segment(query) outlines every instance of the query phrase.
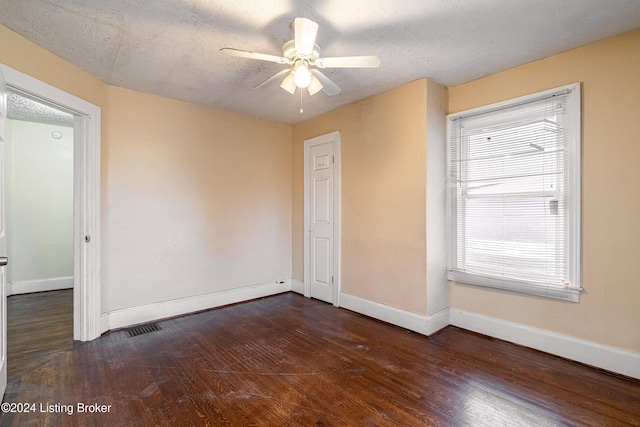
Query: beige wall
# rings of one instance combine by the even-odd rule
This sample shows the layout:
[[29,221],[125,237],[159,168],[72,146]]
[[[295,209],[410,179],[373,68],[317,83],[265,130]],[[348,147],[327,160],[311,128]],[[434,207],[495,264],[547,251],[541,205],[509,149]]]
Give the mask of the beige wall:
[[583,83],[583,285],[586,290],[578,304],[525,296],[463,285],[452,285],[450,291],[451,307],[520,323],[634,351],[640,351],[640,155],[640,30],[596,43],[449,89],[451,113],[579,81]]
[[104,124],[109,130],[109,148],[106,160],[109,166],[104,224],[105,249],[108,257],[103,265],[105,283],[109,285],[108,306],[110,310],[291,278],[290,216],[291,212],[291,127],[111,86],[108,96],[110,113]]
[[[18,34],[1,25],[0,26],[0,62],[14,69],[96,105],[101,108],[102,121],[108,116],[107,99],[108,85],[88,73],[45,50]],[[101,129],[101,175],[105,177],[109,168],[104,159],[108,146],[108,129],[103,125]],[[103,204],[106,182],[102,179],[101,186],[101,195]]]
[[108,85],[73,65],[32,43],[23,37],[0,25],[0,62],[8,66],[101,107],[105,106]]
[[294,126],[292,142],[293,195],[292,214],[293,279],[303,280],[303,151],[304,140],[337,130],[341,132],[342,205],[341,268],[341,291],[356,296],[419,314],[426,314],[425,181],[426,97],[427,81],[423,79],[371,98],[351,104]]
[[102,312],[283,279],[291,278],[291,127],[201,107],[110,86],[0,25],[0,62],[99,106],[102,110],[101,143]]
[[[108,149],[108,130],[104,125],[105,119],[108,115],[107,101],[108,85],[82,70],[45,50],[5,27],[0,25],[0,63],[1,63],[100,107],[102,119],[101,130],[101,209],[105,212],[105,195],[107,191],[106,185],[108,173],[108,165],[105,160]],[[105,301],[109,284],[102,283],[102,312],[108,311]],[[104,220],[100,224],[104,228]],[[106,256],[103,250],[103,256]]]
[[[303,140],[336,130],[342,131],[342,286],[343,292],[424,315],[425,311],[425,129],[427,82],[421,80],[290,127],[111,87],[0,25],[0,62],[102,107],[102,147],[103,311],[239,286],[284,277],[303,279]],[[640,236],[640,168],[636,167],[640,156],[640,81],[640,30],[449,89],[449,112],[455,112],[578,81],[584,82],[583,92],[583,226],[584,294],[579,305],[454,284],[450,289],[451,306],[457,308],[640,352],[640,265],[638,259]],[[250,262],[257,269],[243,270]],[[273,264],[276,255],[284,258]]]

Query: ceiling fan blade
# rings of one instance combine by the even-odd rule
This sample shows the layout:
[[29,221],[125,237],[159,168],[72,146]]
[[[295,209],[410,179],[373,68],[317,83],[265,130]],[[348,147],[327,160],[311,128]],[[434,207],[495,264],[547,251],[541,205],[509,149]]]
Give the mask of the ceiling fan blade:
[[377,56],[352,56],[348,57],[335,57],[319,58],[315,60],[314,65],[315,65],[321,68],[377,68],[381,62]]
[[283,81],[280,86],[282,88],[288,92],[292,94],[294,94],[296,90],[297,87],[294,81],[293,73],[289,73],[285,79]]
[[311,96],[315,94],[322,89],[323,89],[323,85],[320,81],[315,75],[311,74],[311,81],[308,87],[307,88],[308,91]]
[[325,75],[320,71],[316,69],[311,69],[312,75],[316,77],[320,81],[323,86],[322,90],[329,96],[333,96],[338,94],[342,90],[338,86]]
[[240,57],[260,60],[279,63],[282,64],[289,64],[292,62],[286,58],[273,55],[258,53],[232,48],[221,48],[220,51],[230,56]]
[[284,69],[279,72],[271,77],[267,79],[255,86],[254,85],[254,89],[257,89],[266,85],[276,79],[280,77],[286,73],[290,73],[290,69]]
[[313,51],[314,46],[318,29],[318,24],[306,18],[295,18],[294,23],[294,31],[295,37],[294,42],[297,53],[301,55],[310,55]]

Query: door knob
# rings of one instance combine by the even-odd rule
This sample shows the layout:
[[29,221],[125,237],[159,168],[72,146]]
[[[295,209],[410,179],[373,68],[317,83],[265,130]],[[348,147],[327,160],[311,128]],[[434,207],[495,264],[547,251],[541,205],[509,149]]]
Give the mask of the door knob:
[[6,266],[8,263],[8,258],[6,257],[0,257],[0,266]]

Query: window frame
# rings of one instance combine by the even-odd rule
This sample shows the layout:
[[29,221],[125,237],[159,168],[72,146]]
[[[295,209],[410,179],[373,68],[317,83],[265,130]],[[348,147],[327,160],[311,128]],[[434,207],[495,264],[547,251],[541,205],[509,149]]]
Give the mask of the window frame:
[[[581,265],[581,177],[582,139],[581,82],[571,84],[500,102],[447,115],[446,120],[447,139],[446,144],[447,188],[446,194],[447,202],[447,278],[454,282],[500,289],[509,291],[575,302],[579,302],[582,290]],[[567,112],[563,117],[563,127],[569,129],[569,137],[567,141],[566,166],[567,181],[565,190],[567,194],[566,205],[567,212],[564,235],[567,261],[567,283],[563,286],[536,283],[531,281],[509,278],[502,276],[471,273],[453,268],[453,258],[458,256],[457,235],[458,208],[451,187],[454,180],[452,173],[452,134],[454,130],[454,121],[466,117],[496,112],[552,97],[559,94],[567,95],[566,104]]]

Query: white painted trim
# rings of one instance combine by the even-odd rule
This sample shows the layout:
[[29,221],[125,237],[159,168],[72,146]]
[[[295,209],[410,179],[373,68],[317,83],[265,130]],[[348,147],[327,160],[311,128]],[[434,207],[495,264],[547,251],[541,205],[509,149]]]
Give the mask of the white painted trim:
[[[74,128],[74,272],[74,340],[89,341],[101,335],[101,307],[100,298],[101,294],[100,271],[100,133],[101,111],[99,107],[86,101],[0,63],[1,69],[5,76],[8,86],[42,99],[74,114],[76,122]],[[84,235],[92,236],[90,242],[85,243]]]
[[341,244],[340,240],[341,234],[341,135],[340,131],[335,131],[330,133],[312,138],[304,141],[304,295],[310,298],[310,266],[308,256],[310,252],[309,247],[309,236],[308,231],[310,227],[309,221],[310,203],[309,194],[307,190],[309,186],[310,176],[310,172],[308,166],[308,161],[311,147],[323,144],[332,143],[335,159],[333,173],[334,182],[333,195],[334,208],[333,217],[334,222],[333,235],[333,275],[334,279],[333,294],[333,305],[340,306],[341,272]]
[[450,309],[450,323],[455,326],[528,347],[631,377],[640,379],[640,353],[633,352],[554,332],[517,323],[456,309]]
[[447,308],[431,316],[421,315],[396,308],[344,293],[340,294],[341,307],[398,326],[426,335],[430,335],[443,328],[449,324],[449,313]]
[[102,313],[101,315],[100,322],[100,326],[101,334],[105,334],[104,333],[109,331],[109,313]]
[[581,142],[582,134],[581,83],[577,82],[543,91],[447,115],[447,157],[446,162],[447,176],[452,176],[454,172],[451,167],[451,145],[453,134],[453,123],[463,118],[468,118],[481,114],[488,114],[524,105],[532,102],[544,100],[562,94],[567,95],[567,113],[563,120],[563,127],[569,130],[569,140],[565,147],[568,158],[564,172],[568,179],[566,187],[565,226],[564,231],[560,233],[566,244],[565,255],[568,261],[568,270],[565,278],[568,282],[566,289],[560,283],[547,284],[520,278],[508,278],[487,273],[474,273],[461,269],[453,269],[454,260],[458,257],[456,245],[457,225],[456,200],[452,193],[447,191],[447,236],[448,256],[447,263],[448,271],[447,276],[448,280],[475,286],[481,286],[548,298],[558,299],[578,303],[582,292],[581,263]]
[[[101,332],[100,318],[101,314],[101,256],[100,207],[100,108],[95,106],[94,110],[85,109],[89,114],[75,115],[74,140],[74,275],[77,284],[74,293],[74,340],[89,341],[99,337]],[[89,237],[90,241],[85,241],[85,236]]]
[[447,91],[445,87],[427,78],[426,141],[426,178],[426,209],[425,239],[426,245],[426,311],[428,316],[436,316],[444,310],[449,307],[449,287],[446,274],[447,264],[447,195],[447,182],[446,117]]
[[234,289],[215,292],[145,305],[111,311],[108,315],[107,329],[116,329],[156,320],[190,313],[236,303],[286,292],[291,290],[291,283],[289,279],[281,282],[270,282]]
[[[0,248],[2,256],[7,256],[7,245],[5,229],[6,225],[5,206],[5,158],[6,136],[7,96],[7,87],[5,77],[0,67],[0,172],[1,176],[0,183]],[[6,291],[7,277],[5,266],[0,266],[0,372],[0,396],[4,397],[7,384],[7,313],[7,295]]]
[[45,279],[25,281],[16,281],[7,283],[7,296],[19,294],[50,291],[55,290],[68,289],[73,288],[74,284],[73,277],[65,277]]
[[435,313],[426,316],[426,328],[424,333],[429,336],[450,325],[450,317],[449,306]]
[[592,366],[635,378],[640,379],[640,354],[610,346],[538,328],[451,308],[444,309],[430,316],[423,316],[347,294],[341,292],[341,307],[383,321],[429,336],[450,324],[468,330],[552,354]]
[[304,282],[295,279],[291,279],[291,291],[304,295]]

